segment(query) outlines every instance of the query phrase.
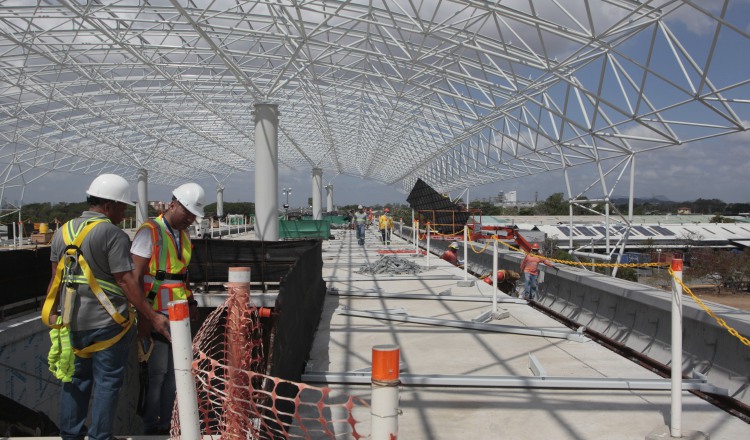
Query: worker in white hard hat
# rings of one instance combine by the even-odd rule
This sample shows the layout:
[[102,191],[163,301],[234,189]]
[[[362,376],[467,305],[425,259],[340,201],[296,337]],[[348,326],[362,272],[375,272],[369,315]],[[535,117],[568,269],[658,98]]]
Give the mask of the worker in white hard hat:
[[[168,305],[170,301],[187,300],[190,307],[191,319],[195,321],[198,317],[197,303],[188,287],[188,271],[192,250],[188,229],[198,217],[204,217],[205,191],[197,183],[186,183],[173,190],[173,197],[165,213],[154,219],[143,222],[135,236],[130,250],[135,264],[135,272],[143,286],[146,297],[156,312],[168,316]],[[148,381],[142,381],[139,413],[142,418],[145,435],[168,435],[176,392],[173,357],[169,340],[152,331],[148,322],[138,323],[140,348],[146,359],[142,364],[143,374],[147,370]]]
[[363,205],[358,205],[358,210],[355,212],[353,222],[356,226],[358,244],[363,246],[365,241],[365,233],[367,218],[367,214],[364,210]]
[[[62,382],[60,432],[62,439],[88,438],[93,439],[111,439],[116,410],[127,364],[135,314],[130,311],[129,303],[135,307],[141,320],[149,322],[155,331],[169,339],[169,320],[149,307],[134,271],[134,266],[130,256],[130,240],[127,234],[116,225],[123,220],[125,210],[131,203],[129,183],[122,176],[111,174],[101,174],[94,179],[86,192],[89,208],[81,216],[66,223],[56,232],[51,245],[52,278],[42,313],[42,321],[53,328],[50,333],[52,344],[49,357],[50,368]],[[92,409],[89,427],[86,423],[89,407]],[[58,304],[63,305],[58,314]]]
[[540,263],[544,264],[550,267],[554,267],[555,266],[539,254],[540,249],[539,244],[535,243],[531,245],[530,252],[526,254],[526,255],[520,266],[525,278],[523,298],[529,300],[537,300],[537,284],[539,272],[538,267]]

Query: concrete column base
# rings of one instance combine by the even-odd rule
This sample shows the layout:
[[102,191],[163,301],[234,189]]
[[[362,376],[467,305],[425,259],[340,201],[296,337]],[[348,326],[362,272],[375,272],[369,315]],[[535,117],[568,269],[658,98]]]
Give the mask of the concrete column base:
[[[669,426],[663,425],[656,428],[650,433],[645,437],[645,440],[659,440],[672,439],[677,437],[671,437],[670,432]],[[710,435],[699,431],[695,431],[687,430],[683,429],[681,439],[686,440],[706,440],[710,439]]]

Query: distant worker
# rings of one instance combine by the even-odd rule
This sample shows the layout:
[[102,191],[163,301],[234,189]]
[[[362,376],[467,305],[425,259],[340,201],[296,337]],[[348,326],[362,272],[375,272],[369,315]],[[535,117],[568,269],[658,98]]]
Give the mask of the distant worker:
[[385,208],[383,214],[379,218],[379,228],[381,233],[382,241],[385,245],[389,245],[391,240],[392,231],[394,226],[394,223],[388,208]]
[[[175,188],[172,200],[164,214],[141,225],[134,238],[131,251],[135,267],[135,273],[144,289],[145,294],[154,311],[167,316],[169,301],[188,300],[191,320],[195,322],[198,318],[197,303],[188,287],[188,266],[193,252],[188,229],[198,217],[204,217],[205,192],[201,186],[195,183],[188,183]],[[151,329],[147,322],[138,322],[139,341],[147,354],[148,381],[144,384],[142,406],[139,412],[143,421],[145,435],[168,435],[176,393],[173,356],[170,341]]]
[[[89,209],[79,217],[62,225],[55,235],[51,245],[52,278],[42,313],[42,321],[54,329],[50,332],[52,347],[49,354],[50,368],[62,382],[60,426],[60,436],[67,440],[88,438],[92,440],[109,440],[113,438],[113,424],[128,361],[129,348],[135,316],[130,310],[129,302],[135,307],[141,320],[150,322],[156,332],[169,339],[169,318],[155,312],[148,303],[133,271],[129,236],[116,225],[122,221],[127,204],[132,206],[129,183],[119,175],[103,174],[95,178],[86,192]],[[86,427],[88,409],[91,408],[90,427]],[[62,303],[60,317],[57,310],[58,303]]]
[[[506,294],[510,294],[514,292],[516,283],[520,278],[520,274],[512,270],[506,270],[502,269],[497,271],[497,288]],[[493,280],[491,274],[483,280],[488,284],[492,284]]]
[[452,242],[441,256],[441,260],[442,259],[449,262],[454,265],[459,266],[463,266],[463,260],[459,259],[457,254],[459,247],[457,242]]
[[535,243],[531,247],[531,253],[527,254],[519,267],[523,273],[525,278],[523,298],[529,300],[536,300],[537,294],[537,282],[539,273],[538,266],[541,263],[553,268],[555,266],[543,257],[539,255],[539,245]]
[[354,218],[353,223],[355,224],[357,232],[357,239],[359,245],[364,245],[365,239],[365,233],[367,218],[367,214],[366,214],[362,205],[358,205],[358,210],[354,214]]

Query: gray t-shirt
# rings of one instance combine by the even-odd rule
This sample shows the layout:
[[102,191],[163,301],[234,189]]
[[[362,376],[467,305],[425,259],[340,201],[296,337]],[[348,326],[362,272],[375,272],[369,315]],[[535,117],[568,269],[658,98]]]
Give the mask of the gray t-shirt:
[[[101,223],[92,228],[84,239],[80,248],[84,258],[97,279],[116,284],[113,273],[129,272],[134,268],[130,254],[130,241],[128,235],[118,227],[110,223]],[[88,285],[78,285],[70,326],[72,331],[87,330],[105,327],[115,324],[113,319],[96,298]],[[51,246],[51,262],[58,262],[64,253],[66,247],[62,235],[62,227],[54,235]],[[127,318],[128,300],[123,296],[109,292],[103,288],[108,297],[119,313]],[[86,210],[81,217],[73,220],[76,227],[86,220],[97,217],[107,219],[103,214]],[[64,304],[64,296],[65,288],[61,292],[60,304]],[[82,274],[79,267],[77,273]]]

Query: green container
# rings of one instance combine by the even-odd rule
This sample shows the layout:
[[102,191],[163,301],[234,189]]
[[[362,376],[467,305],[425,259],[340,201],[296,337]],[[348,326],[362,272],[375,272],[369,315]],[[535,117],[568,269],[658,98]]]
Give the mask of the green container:
[[325,239],[329,239],[331,235],[331,221],[327,220],[295,220],[290,221],[284,220],[279,220],[279,239],[286,239],[315,238]]

